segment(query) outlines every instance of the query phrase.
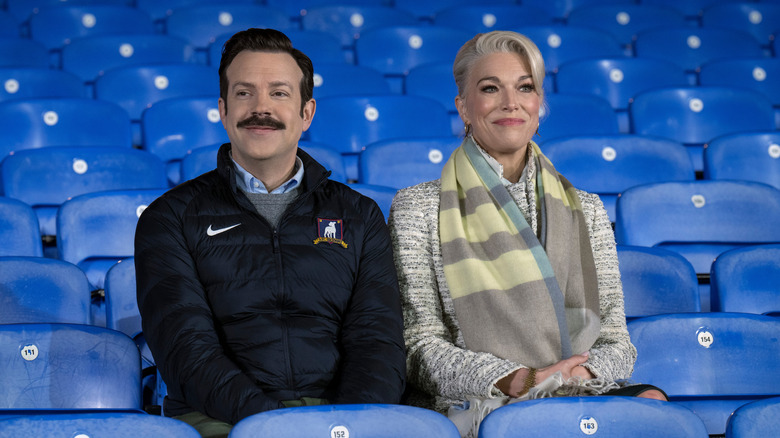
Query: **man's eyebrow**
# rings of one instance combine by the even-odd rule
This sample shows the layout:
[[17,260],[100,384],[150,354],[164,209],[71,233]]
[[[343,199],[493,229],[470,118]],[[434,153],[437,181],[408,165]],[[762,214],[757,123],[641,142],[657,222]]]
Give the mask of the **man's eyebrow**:
[[240,81],[235,83],[234,83],[231,88],[234,89],[240,87],[255,89],[256,87],[253,83]]
[[273,87],[275,87],[284,86],[289,88],[293,88],[293,87],[290,82],[286,81],[274,81],[269,84],[269,85]]

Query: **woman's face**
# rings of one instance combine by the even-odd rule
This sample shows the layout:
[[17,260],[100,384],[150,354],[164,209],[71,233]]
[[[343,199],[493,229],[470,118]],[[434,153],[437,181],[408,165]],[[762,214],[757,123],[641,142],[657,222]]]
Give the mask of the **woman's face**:
[[515,53],[496,53],[483,56],[477,61],[468,76],[463,98],[457,96],[456,104],[463,122],[472,125],[472,134],[479,145],[495,158],[525,152],[526,146],[538,128],[539,124],[539,110],[542,99],[536,91],[530,72],[521,56]]

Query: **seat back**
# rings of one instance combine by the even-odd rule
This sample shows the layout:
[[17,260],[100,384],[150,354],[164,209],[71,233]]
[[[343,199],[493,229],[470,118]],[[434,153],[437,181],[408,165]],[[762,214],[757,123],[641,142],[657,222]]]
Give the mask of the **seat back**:
[[522,26],[529,26],[543,24],[552,24],[553,18],[549,12],[535,6],[502,3],[482,4],[476,2],[451,6],[436,12],[433,18],[435,25],[446,26],[456,28],[463,28],[474,33],[483,33],[503,29],[512,29]]
[[739,83],[739,87],[748,88],[760,92],[776,107],[780,107],[780,58],[771,58],[761,57],[759,58],[741,58],[717,60],[702,65],[699,75],[701,85],[729,86]]
[[444,137],[420,138],[411,137],[391,139],[369,144],[360,154],[359,167],[359,181],[364,184],[381,185],[399,189],[411,186],[423,182],[440,178],[442,169],[452,153],[463,142],[460,138],[452,136]]
[[540,125],[538,130],[540,137],[543,141],[556,138],[577,135],[610,135],[619,133],[618,120],[617,115],[607,101],[599,97],[582,94],[552,94],[544,97],[548,107],[546,111],[540,111]]
[[393,198],[397,192],[397,188],[376,185],[355,183],[348,186],[365,196],[366,196],[374,200],[384,215],[386,222],[389,217],[390,210]]
[[292,27],[286,14],[276,8],[258,5],[250,3],[233,2],[224,4],[208,3],[189,5],[177,8],[164,20],[167,34],[179,37],[187,41],[196,48],[206,49],[221,34],[233,33],[250,28],[271,28],[284,32]]
[[[423,22],[430,22],[434,20],[437,13],[454,6],[459,5],[475,5],[487,2],[475,0],[431,0],[423,2],[411,0],[395,0],[393,3],[395,8],[401,9],[412,14],[419,20]],[[518,2],[511,0],[491,0],[489,4],[515,4]]]
[[442,105],[431,99],[416,96],[394,95],[371,95],[369,96],[337,96],[320,99],[318,103],[318,111],[309,131],[309,140],[331,145],[337,150],[343,153],[359,153],[366,145],[380,140],[402,136],[414,136],[429,137],[450,135],[451,131],[449,115]]
[[130,116],[131,120],[141,121],[142,112],[160,100],[179,97],[198,96],[209,96],[216,100],[219,96],[218,83],[218,75],[216,69],[202,65],[181,64],[167,64],[121,67],[108,71],[95,82],[95,92],[96,98],[109,101],[117,104],[126,110]]
[[745,438],[765,436],[772,436],[780,427],[780,397],[774,397],[768,399],[756,401],[742,406],[733,413],[729,418],[726,429],[725,438]]
[[623,56],[624,52],[616,38],[607,32],[596,28],[582,26],[557,24],[551,25],[522,26],[518,28],[519,32],[525,35],[535,42],[543,57],[546,71],[554,74],[563,63],[583,58],[592,58],[596,57],[610,58]]
[[83,98],[52,98],[50,99],[31,99],[0,102],[0,129],[3,133],[4,140],[0,145],[0,159],[13,151],[51,146],[119,146],[128,148],[132,145],[130,119],[124,110],[113,103]]
[[[350,50],[343,50],[336,36],[326,32],[311,30],[300,30],[295,28],[283,31],[291,41],[294,47],[300,50],[308,56],[311,60],[315,69],[322,64],[344,64],[351,65],[354,57]],[[226,33],[217,36],[214,41],[209,44],[208,49],[208,64],[218,69],[221,60],[222,50],[226,41],[233,36],[233,33]],[[358,81],[363,79],[357,76],[351,79]]]
[[780,311],[780,244],[768,244],[751,246],[727,251],[718,256],[712,266],[711,279],[712,311],[755,313],[760,314]]
[[0,102],[15,99],[54,98],[78,98],[85,97],[85,88],[79,78],[69,72],[38,67],[20,67],[16,68],[6,67],[0,67],[0,83],[4,85],[0,92]]
[[630,319],[659,314],[693,312],[701,312],[701,305],[697,277],[692,265],[683,257],[677,253],[660,248],[628,246],[618,246],[617,251],[624,296],[626,317]]
[[622,46],[630,47],[633,43],[634,39],[640,32],[657,27],[675,25],[685,25],[685,19],[684,14],[675,9],[654,5],[623,3],[621,4],[583,4],[572,10],[567,19],[567,24],[581,26],[592,26],[606,31],[613,35]]
[[41,235],[37,217],[32,207],[25,203],[8,197],[0,196],[0,239],[3,243],[0,247],[0,256],[21,256],[42,257],[43,255]]
[[0,66],[5,67],[26,67],[49,68],[49,55],[47,49],[42,43],[25,38],[5,36],[0,37]]
[[0,434],[7,436],[21,436],[25,435],[40,436],[110,436],[114,438],[135,438],[139,436],[153,437],[186,438],[200,438],[200,434],[191,426],[181,421],[156,415],[150,415],[143,413],[108,412],[100,413],[43,414],[4,419],[0,419]]
[[107,272],[104,282],[106,309],[106,327],[121,332],[134,339],[142,331],[141,318],[137,303],[136,292],[136,279],[134,261],[134,256],[115,263]]
[[194,61],[194,50],[186,41],[172,36],[155,34],[131,34],[127,35],[104,35],[79,38],[72,41],[62,49],[62,68],[77,75],[84,82],[92,82],[109,70],[120,67],[136,65],[173,63],[178,62],[185,63]]
[[181,161],[181,181],[186,181],[194,178],[202,174],[217,168],[217,155],[221,144],[212,144],[214,145],[203,146],[191,149],[187,153]]
[[40,257],[0,257],[0,294],[3,304],[0,308],[0,324],[35,323],[56,323],[91,324],[90,307],[90,286],[84,273],[75,265],[55,259]]
[[244,438],[262,436],[273,436],[277,438],[289,438],[305,436],[329,436],[342,437],[366,435],[375,438],[393,438],[409,436],[422,436],[442,438],[455,438],[460,436],[454,424],[443,415],[431,410],[411,406],[378,404],[343,405],[309,406],[268,411],[250,416],[238,422],[230,433],[233,438]]
[[331,172],[329,179],[343,183],[347,182],[346,172],[341,154],[329,145],[307,141],[300,141],[298,146],[318,162]]
[[135,343],[124,334],[97,326],[62,324],[0,324],[0,361],[4,364],[0,379],[3,390],[0,396],[0,408],[5,409],[32,411],[39,409],[73,410],[82,409],[114,409],[141,410],[140,355]]
[[382,95],[391,94],[390,86],[383,74],[373,68],[351,64],[330,62],[326,63],[314,64],[314,86],[313,93],[315,100],[327,97],[351,95],[368,95],[375,94]]
[[704,178],[722,180],[745,180],[765,183],[780,189],[780,131],[763,131],[728,135],[717,138],[705,146],[703,158]]
[[585,5],[613,4],[617,3],[624,4],[631,4],[636,2],[630,0],[524,0],[522,5],[530,5],[541,8],[553,16],[556,21],[565,21],[573,11]]
[[760,243],[780,242],[780,190],[763,184],[737,181],[694,181],[690,182],[666,182],[633,187],[622,193],[617,202],[615,235],[618,244],[641,246],[662,246],[680,253],[690,261],[697,273],[709,273],[712,262],[718,254],[735,247]]
[[76,38],[90,36],[100,36],[114,34],[152,34],[154,30],[153,22],[146,13],[138,9],[124,5],[98,4],[66,5],[60,4],[39,9],[32,16],[30,20],[30,32],[32,39],[41,42],[49,49],[59,49]]
[[57,247],[60,258],[77,265],[86,273],[91,283],[98,288],[103,287],[106,273],[118,260],[134,256],[134,239],[137,222],[144,209],[153,201],[164,193],[166,189],[149,189],[145,190],[127,190],[96,192],[74,197],[63,203],[57,215]]
[[334,36],[342,47],[352,48],[366,30],[382,26],[411,25],[418,24],[415,16],[405,10],[393,7],[369,4],[364,5],[354,4],[340,4],[330,5],[326,4],[309,8],[301,18],[302,29],[324,32]]
[[777,25],[780,20],[780,3],[723,2],[718,4],[714,4],[704,9],[701,18],[703,26],[728,28],[749,33],[761,44],[768,46],[777,34]]
[[708,434],[701,420],[690,410],[666,402],[632,397],[604,397],[558,397],[524,401],[500,407],[486,416],[480,426],[478,438],[541,438],[553,436],[564,438],[578,438],[588,434],[604,438],[641,437],[651,438],[660,435],[670,438],[707,438]]

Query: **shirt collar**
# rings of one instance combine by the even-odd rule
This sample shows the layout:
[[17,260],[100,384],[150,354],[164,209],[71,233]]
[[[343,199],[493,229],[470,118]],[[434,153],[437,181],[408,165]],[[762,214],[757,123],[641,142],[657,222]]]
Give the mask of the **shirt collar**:
[[[253,193],[268,194],[267,189],[261,180],[255,177],[240,165],[230,155],[236,171],[236,180],[238,188],[248,193]],[[296,172],[291,178],[269,193],[269,194],[281,194],[286,193],[298,187],[303,179],[304,172],[304,168],[301,158],[296,156],[295,168]]]
[[[496,173],[499,176],[500,180],[505,187],[514,184],[503,177],[503,165],[494,158],[489,154],[474,140],[474,144],[477,145],[478,150],[486,160],[489,165]],[[524,167],[520,177],[518,181],[524,181],[527,176],[529,159],[527,159]]]

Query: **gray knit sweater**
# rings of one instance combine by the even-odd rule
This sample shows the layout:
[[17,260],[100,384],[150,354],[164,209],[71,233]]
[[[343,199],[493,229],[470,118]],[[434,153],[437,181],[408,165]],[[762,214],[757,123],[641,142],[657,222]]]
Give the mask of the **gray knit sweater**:
[[[489,398],[503,395],[493,386],[499,379],[524,366],[491,355],[467,350],[458,323],[443,268],[438,227],[440,181],[436,180],[400,190],[394,199],[389,219],[404,313],[408,379],[415,391],[410,403],[444,412],[452,405],[473,397]],[[585,365],[596,377],[610,381],[630,378],[637,351],[630,341],[625,320],[623,296],[614,237],[609,218],[598,195],[578,191],[586,221],[597,270],[600,300],[601,332],[590,352],[590,356]],[[534,187],[535,165],[530,159],[524,179],[507,187],[533,229],[537,230]]]

